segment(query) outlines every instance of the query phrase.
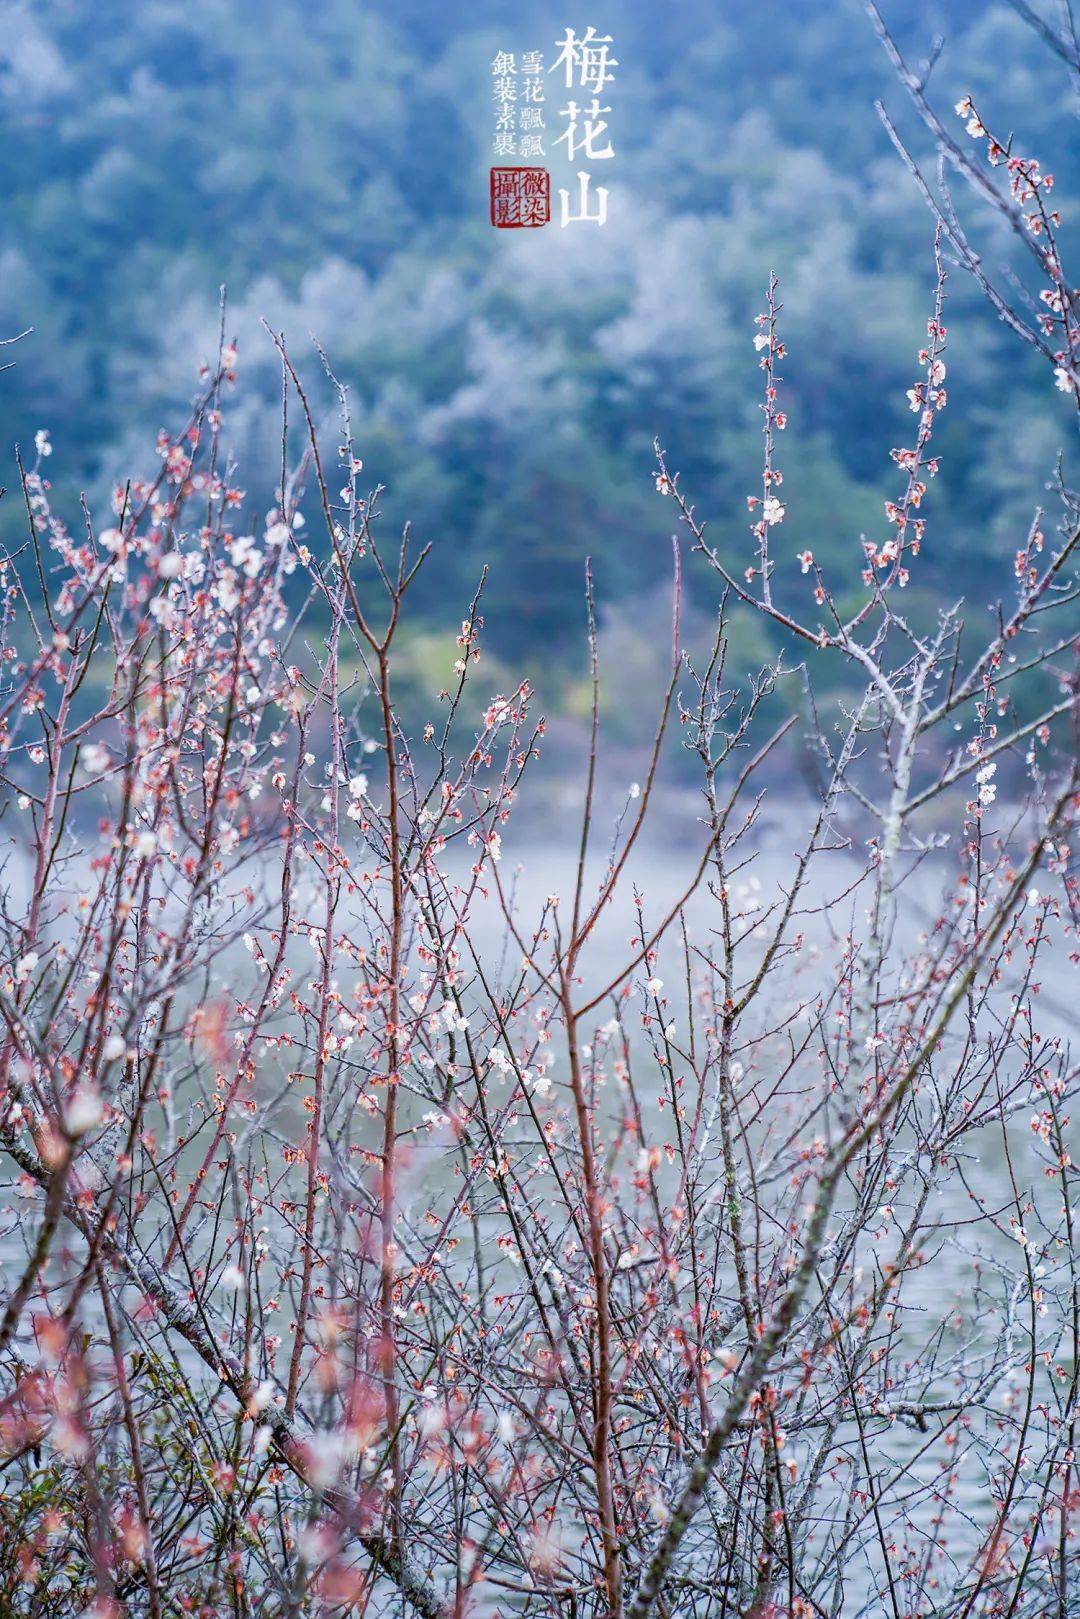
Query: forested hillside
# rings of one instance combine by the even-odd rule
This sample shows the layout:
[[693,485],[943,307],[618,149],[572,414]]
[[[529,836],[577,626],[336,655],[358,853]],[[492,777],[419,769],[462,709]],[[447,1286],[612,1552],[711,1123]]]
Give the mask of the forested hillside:
[[[34,326],[0,380],[2,481],[15,484],[13,446],[49,426],[56,450],[47,469],[60,494],[99,493],[154,458],[153,426],[175,427],[216,344],[220,282],[228,284],[228,331],[240,339],[239,481],[256,510],[271,503],[278,455],[278,368],[259,316],[283,328],[297,351],[314,332],[349,386],[366,465],[389,486],[383,509],[437,544],[426,600],[467,599],[482,561],[492,561],[488,633],[505,654],[578,643],[582,560],[592,551],[607,624],[634,623],[635,602],[668,575],[668,516],[652,490],[652,438],[658,434],[686,475],[715,541],[737,561],[749,543],[745,498],[760,482],[760,431],[752,325],[770,269],[780,276],[787,394],[784,549],[829,562],[858,554],[860,533],[879,534],[928,311],[932,286],[932,220],[873,110],[879,95],[933,170],[933,158],[858,1],[768,0],[748,8],[689,0],[667,7],[622,0],[580,17],[544,3],[432,7],[411,1],[106,0],[92,8],[62,3],[0,7],[0,337]],[[997,327],[969,279],[955,271],[947,287],[950,405],[940,431],[941,471],[918,589],[927,608],[945,594],[975,590],[987,549],[1011,554],[1030,518],[1030,500],[1073,435],[1071,404]],[[620,64],[612,111],[611,213],[606,227],[495,233],[486,220],[486,172],[491,161],[490,56],[499,48],[548,52],[569,21],[610,31]],[[1065,74],[1006,4],[893,0],[885,13],[914,64],[944,35],[929,87],[944,113],[968,90],[1029,153],[1076,160],[1076,105]],[[976,213],[972,236],[995,270],[1023,258]],[[22,518],[10,497],[0,508],[2,536],[10,544]]]

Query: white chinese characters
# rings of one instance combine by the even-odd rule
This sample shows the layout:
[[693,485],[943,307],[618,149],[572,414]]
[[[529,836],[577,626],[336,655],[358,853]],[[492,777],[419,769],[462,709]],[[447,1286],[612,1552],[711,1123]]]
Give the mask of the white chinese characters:
[[[582,37],[567,26],[564,39],[558,42],[559,53],[548,72],[564,71],[566,89],[591,92],[592,100],[582,106],[572,98],[560,114],[567,126],[554,143],[565,146],[568,161],[607,161],[613,158],[614,150],[605,116],[612,111],[610,105],[601,104],[601,94],[614,77],[613,69],[620,65],[612,53],[613,40],[610,35],[599,35],[591,24]],[[599,185],[592,196],[590,171],[578,170],[576,198],[568,188],[559,188],[561,226],[589,222],[601,225],[606,223],[608,207],[608,189]]]
[[520,64],[516,53],[499,50],[491,62],[492,90],[495,107],[495,121],[492,147],[493,155],[501,161],[512,158],[533,162],[545,156],[545,96],[542,53],[532,50],[521,53]]
[[[554,59],[545,71],[544,52],[498,50],[490,63],[494,109],[492,152],[497,163],[508,166],[491,169],[492,223],[498,225],[545,224],[551,216],[549,199],[553,183],[542,166],[547,154],[548,129],[545,84],[553,73],[569,94],[553,123],[550,154],[564,160],[571,172],[558,191],[561,227],[579,223],[606,224],[610,192],[606,186],[594,185],[591,164],[612,161],[616,153],[608,117],[612,112],[610,92],[619,63],[611,34],[599,34],[592,23],[581,32],[568,25],[555,46]],[[523,197],[526,182],[534,195]]]

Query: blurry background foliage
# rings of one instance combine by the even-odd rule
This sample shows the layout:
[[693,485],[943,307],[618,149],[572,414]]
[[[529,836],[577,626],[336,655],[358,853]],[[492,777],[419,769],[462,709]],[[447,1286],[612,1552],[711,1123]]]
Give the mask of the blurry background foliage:
[[[933,169],[928,149],[856,0],[608,1],[601,7],[473,0],[467,8],[416,0],[9,0],[0,5],[0,336],[34,325],[0,382],[0,481],[15,484],[13,447],[48,426],[56,449],[46,469],[71,524],[81,489],[103,503],[116,479],[153,470],[156,429],[181,426],[200,362],[215,353],[219,282],[229,286],[228,332],[240,338],[240,385],[228,404],[227,432],[253,524],[272,501],[277,469],[279,372],[259,316],[284,329],[298,358],[314,332],[349,385],[364,473],[386,482],[386,527],[410,519],[436,553],[419,586],[407,675],[428,688],[447,682],[456,630],[484,561],[493,565],[484,610],[495,684],[530,675],[549,711],[581,711],[583,560],[594,555],[614,734],[632,742],[639,698],[662,682],[669,648],[664,593],[675,509],[653,490],[651,439],[659,435],[733,571],[751,560],[747,493],[760,493],[760,377],[751,341],[769,270],[780,276],[787,432],[778,442],[787,519],[771,536],[784,591],[804,592],[794,554],[809,545],[841,596],[858,584],[862,533],[885,538],[882,502],[901,487],[889,450],[914,439],[906,401],[932,300],[931,220],[872,110],[878,95]],[[1009,584],[1008,562],[1075,427],[1072,405],[955,271],[948,282],[949,404],[935,438],[943,469],[927,500],[928,536],[908,594],[913,617],[963,593],[979,608]],[[593,169],[612,190],[608,225],[496,233],[485,216],[492,125],[490,61],[497,49],[554,51],[566,25],[612,33],[619,67],[607,94],[616,158]],[[974,0],[887,0],[885,14],[912,62],[947,36],[930,88],[943,112],[963,93],[1055,174],[1065,214],[1080,207],[1076,105],[1065,74],[1006,6]],[[1016,248],[958,193],[989,266],[1029,274]],[[717,581],[701,564],[688,567],[690,641],[707,640]],[[730,666],[742,674],[770,651],[749,625],[738,632]],[[0,537],[17,544],[24,515],[11,493],[0,507]],[[549,153],[566,96],[549,76]],[[570,170],[552,154],[555,187]],[[324,388],[327,430],[337,414]]]

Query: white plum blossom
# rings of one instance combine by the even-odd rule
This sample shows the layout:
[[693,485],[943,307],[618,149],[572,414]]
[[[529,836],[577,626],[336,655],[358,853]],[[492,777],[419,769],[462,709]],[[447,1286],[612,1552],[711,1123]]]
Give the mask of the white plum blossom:
[[312,1435],[304,1444],[305,1473],[310,1484],[317,1490],[327,1489],[336,1482],[347,1462],[357,1454],[356,1438],[347,1431],[327,1430]]
[[100,1094],[95,1088],[88,1086],[79,1086],[69,1100],[64,1117],[65,1128],[69,1136],[76,1138],[83,1136],[100,1123],[104,1113],[104,1106]]
[[39,961],[39,954],[35,951],[29,951],[20,958],[15,968],[15,980],[18,985],[26,982],[37,966]]
[[510,1445],[515,1439],[515,1427],[512,1413],[508,1409],[503,1409],[498,1413],[496,1426],[499,1439],[505,1444]]
[[234,566],[240,569],[250,578],[254,578],[258,572],[262,562],[262,553],[256,548],[253,535],[245,535],[234,540],[229,549],[230,558]]
[[443,1002],[439,1009],[439,1013],[448,1032],[466,1032],[470,1026],[468,1018],[460,1015],[454,1002],[448,999]]
[[976,779],[979,789],[978,797],[980,804],[986,806],[992,804],[996,797],[997,787],[992,781],[997,769],[996,763],[990,761],[983,765],[976,773]]
[[83,747],[80,753],[79,762],[83,770],[89,774],[98,775],[108,768],[110,761],[110,757],[107,751],[101,744],[92,743]]

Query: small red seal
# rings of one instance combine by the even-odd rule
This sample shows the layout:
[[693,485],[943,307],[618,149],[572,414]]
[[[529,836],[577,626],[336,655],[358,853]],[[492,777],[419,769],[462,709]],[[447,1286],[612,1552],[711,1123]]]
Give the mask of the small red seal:
[[539,167],[493,167],[490,171],[490,223],[497,228],[541,227],[550,221],[550,175],[546,169]]

